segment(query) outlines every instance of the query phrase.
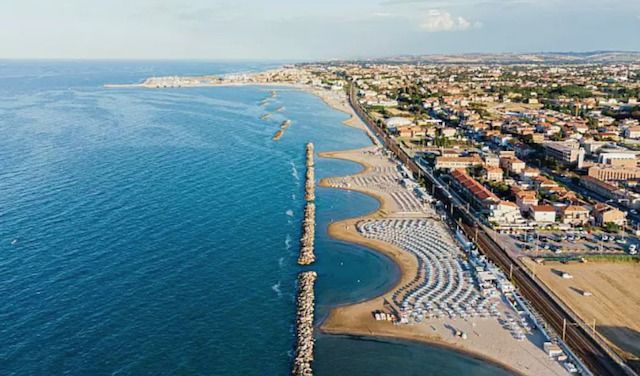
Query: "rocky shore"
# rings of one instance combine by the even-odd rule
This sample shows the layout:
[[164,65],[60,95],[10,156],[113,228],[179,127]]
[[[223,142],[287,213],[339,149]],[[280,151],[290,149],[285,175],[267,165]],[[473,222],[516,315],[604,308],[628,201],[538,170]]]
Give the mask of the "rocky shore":
[[313,327],[315,302],[314,285],[317,275],[315,271],[307,271],[299,274],[298,279],[297,313],[296,322],[296,351],[292,371],[292,375],[312,375],[313,373],[311,366],[314,358],[313,349],[314,351],[314,342]]

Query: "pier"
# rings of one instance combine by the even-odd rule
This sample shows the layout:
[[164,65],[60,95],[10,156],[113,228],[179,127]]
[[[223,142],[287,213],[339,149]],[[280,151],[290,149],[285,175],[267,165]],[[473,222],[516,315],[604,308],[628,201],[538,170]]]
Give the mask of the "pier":
[[307,166],[305,185],[305,196],[306,204],[304,214],[301,242],[301,247],[298,260],[298,264],[303,265],[309,265],[315,261],[314,247],[315,233],[315,184],[314,163],[313,159],[314,151],[314,147],[312,143],[308,143],[306,146],[306,168]]
[[313,375],[311,364],[314,358],[313,350],[314,346],[313,328],[315,299],[314,288],[314,284],[318,274],[313,271],[299,273],[298,280],[297,312],[296,323],[296,351],[292,369],[292,375]]

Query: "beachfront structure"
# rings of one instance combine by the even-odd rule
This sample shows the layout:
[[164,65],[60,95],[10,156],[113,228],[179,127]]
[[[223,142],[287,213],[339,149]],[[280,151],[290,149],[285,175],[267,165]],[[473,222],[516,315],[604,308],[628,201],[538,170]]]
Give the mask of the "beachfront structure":
[[[364,237],[384,241],[415,255],[418,263],[418,274],[412,281],[395,291],[392,296],[393,303],[400,308],[401,323],[409,323],[409,319],[420,323],[423,319],[467,317],[494,315],[497,302],[491,303],[483,298],[475,282],[480,274],[462,257],[462,252],[441,222],[425,219],[385,219],[360,221],[357,225],[357,229]],[[482,269],[480,270],[494,280],[496,276]]]

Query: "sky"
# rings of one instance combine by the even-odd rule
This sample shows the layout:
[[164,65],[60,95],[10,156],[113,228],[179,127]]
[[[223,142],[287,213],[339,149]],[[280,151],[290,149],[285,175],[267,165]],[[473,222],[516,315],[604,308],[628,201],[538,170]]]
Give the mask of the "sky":
[[640,50],[640,0],[255,0],[0,0],[0,58],[81,58],[147,59],[273,60],[314,60],[383,57],[398,55],[443,54],[485,52],[517,52],[620,50]]

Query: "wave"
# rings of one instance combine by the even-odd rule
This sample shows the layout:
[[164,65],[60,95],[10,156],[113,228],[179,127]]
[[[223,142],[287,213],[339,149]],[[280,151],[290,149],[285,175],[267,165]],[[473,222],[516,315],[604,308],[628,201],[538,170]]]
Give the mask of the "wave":
[[282,293],[280,289],[281,284],[279,280],[277,283],[271,286],[271,289],[276,293],[278,297],[282,297]]
[[284,267],[284,263],[285,259],[284,257],[280,257],[278,261],[278,263],[280,267],[280,268]]
[[288,251],[291,247],[291,243],[292,239],[290,235],[291,234],[287,234],[286,236],[285,243],[286,248]]
[[291,171],[292,175],[296,181],[299,181],[300,179],[298,172],[298,171],[293,160],[292,160],[290,161],[289,162],[291,167]]
[[294,215],[294,213],[292,209],[290,209],[286,211],[286,215],[290,217],[293,217]]

